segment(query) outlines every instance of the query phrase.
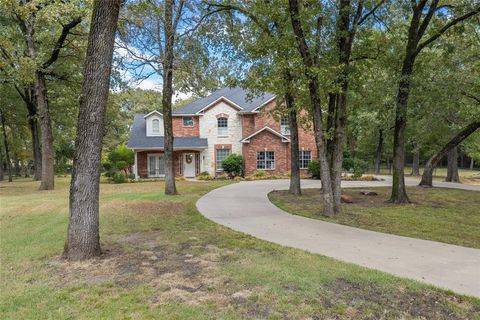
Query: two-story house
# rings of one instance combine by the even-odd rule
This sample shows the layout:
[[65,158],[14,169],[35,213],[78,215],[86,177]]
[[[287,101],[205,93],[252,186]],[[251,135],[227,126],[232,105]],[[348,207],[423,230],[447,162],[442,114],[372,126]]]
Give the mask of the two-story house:
[[[290,135],[287,117],[274,114],[276,100],[273,94],[266,93],[249,97],[247,91],[241,88],[224,88],[216,91],[208,96],[189,103],[173,111],[174,152],[175,170],[177,176],[194,177],[205,170],[213,175],[223,174],[222,160],[233,152],[243,155],[245,176],[251,174],[256,170],[266,170],[273,174],[287,174],[290,170]],[[136,114],[134,120],[128,147],[135,151],[134,173],[137,178],[163,177],[164,173],[164,161],[163,156],[164,138],[163,115],[156,110],[146,114]],[[316,149],[314,136],[312,131],[299,126],[300,169],[306,170],[310,161],[316,157]]]

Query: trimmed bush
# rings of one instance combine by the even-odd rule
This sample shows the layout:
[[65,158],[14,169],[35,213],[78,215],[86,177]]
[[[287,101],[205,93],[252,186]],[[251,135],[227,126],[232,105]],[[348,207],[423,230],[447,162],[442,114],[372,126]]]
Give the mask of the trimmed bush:
[[312,176],[313,179],[320,179],[320,164],[318,160],[311,160],[308,166],[308,171]]
[[222,166],[224,171],[231,177],[242,176],[243,174],[243,158],[241,155],[237,154],[231,154],[222,161]]

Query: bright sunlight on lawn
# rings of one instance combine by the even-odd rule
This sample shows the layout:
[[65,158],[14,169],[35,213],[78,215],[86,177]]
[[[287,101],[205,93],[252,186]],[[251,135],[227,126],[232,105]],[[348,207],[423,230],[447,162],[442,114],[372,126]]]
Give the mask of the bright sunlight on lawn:
[[[101,185],[101,240],[104,254],[101,258],[86,262],[66,262],[60,258],[66,234],[68,207],[68,179],[59,177],[56,182],[57,190],[49,192],[37,192],[38,183],[19,179],[12,183],[0,182],[1,212],[1,319],[82,319],[105,318],[209,319],[213,318],[236,319],[242,318],[299,319],[354,319],[403,318],[474,319],[480,311],[480,300],[453,294],[435,288],[298,250],[285,248],[249,237],[212,223],[201,216],[195,208],[195,201],[205,193],[229,182],[178,182],[180,196],[168,197],[163,195],[163,182],[149,182],[114,185],[105,183]],[[439,203],[435,210],[442,210],[442,195],[438,195],[431,203]],[[466,213],[451,215],[463,221]],[[390,209],[374,209],[377,213]],[[462,203],[460,199],[456,203],[457,208]]]
[[[377,188],[343,189],[342,193],[353,197],[353,204],[342,204],[343,213],[337,217],[329,218],[319,214],[322,204],[320,189],[304,189],[302,196],[294,196],[285,191],[274,191],[269,194],[270,200],[280,208],[290,213],[312,218],[370,230],[417,238],[442,242],[469,247],[480,248],[480,193],[476,191],[470,191],[454,189],[409,187],[406,192],[414,203],[400,206],[390,204],[386,202],[390,194],[390,187],[375,187]],[[376,196],[361,195],[360,191],[372,191],[379,194]]]

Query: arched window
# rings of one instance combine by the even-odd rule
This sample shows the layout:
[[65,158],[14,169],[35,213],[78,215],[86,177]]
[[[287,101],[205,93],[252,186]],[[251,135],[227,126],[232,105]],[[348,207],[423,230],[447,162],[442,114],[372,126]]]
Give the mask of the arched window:
[[152,122],[152,132],[155,133],[159,133],[160,131],[160,121],[157,119],[153,119]]
[[228,119],[224,117],[221,117],[217,119],[218,129],[218,136],[228,136]]

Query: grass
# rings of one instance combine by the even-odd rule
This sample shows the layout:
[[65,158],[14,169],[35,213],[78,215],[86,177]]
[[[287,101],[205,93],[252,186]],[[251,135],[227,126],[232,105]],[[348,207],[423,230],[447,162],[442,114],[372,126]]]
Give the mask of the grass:
[[[476,169],[472,170],[468,169],[459,168],[458,171],[460,179],[467,183],[470,182],[477,182],[475,181],[469,181],[475,179],[480,179],[480,170]],[[433,170],[433,178],[437,180],[444,180],[447,175],[447,167],[439,167]],[[382,167],[380,171],[380,175],[391,175],[390,169]],[[405,167],[404,171],[406,176],[410,175],[412,171],[412,167]],[[423,174],[423,169],[421,166],[420,170],[420,175]],[[369,171],[369,173],[373,173],[373,171]]]
[[[285,191],[274,191],[269,194],[270,200],[280,208],[290,213],[307,217],[375,231],[447,243],[474,248],[480,248],[480,193],[476,191],[470,191],[454,189],[410,187],[406,188],[412,204],[397,206],[386,202],[390,194],[390,187],[374,187],[376,188],[350,189],[344,189],[343,193],[352,196],[354,203],[342,205],[342,214],[331,218],[320,215],[322,202],[322,197],[319,189],[305,189],[301,196],[292,195]],[[377,192],[378,196],[367,196],[360,194],[361,190]]]
[[138,183],[117,185],[101,184],[101,237],[103,257],[85,262],[68,262],[60,258],[66,233],[68,210],[68,178],[57,178],[55,191],[37,192],[38,183],[25,180],[16,180],[12,183],[0,182],[1,281],[0,286],[0,318],[5,319],[248,319],[256,318],[277,319],[395,319],[399,318],[458,319],[479,319],[480,300],[455,294],[416,282],[399,278],[321,256],[264,242],[217,225],[203,218],[195,209],[195,202],[203,194],[229,182],[178,182],[179,196],[164,196],[162,182]]

